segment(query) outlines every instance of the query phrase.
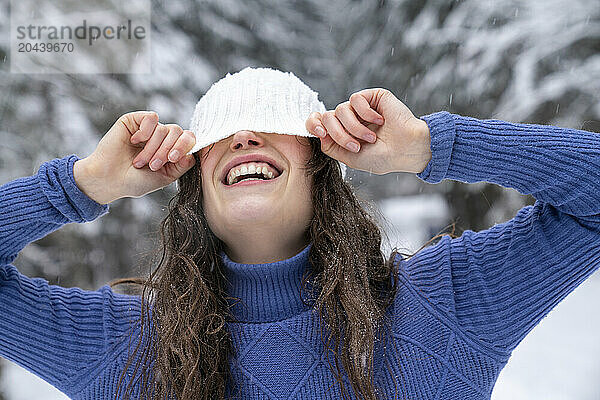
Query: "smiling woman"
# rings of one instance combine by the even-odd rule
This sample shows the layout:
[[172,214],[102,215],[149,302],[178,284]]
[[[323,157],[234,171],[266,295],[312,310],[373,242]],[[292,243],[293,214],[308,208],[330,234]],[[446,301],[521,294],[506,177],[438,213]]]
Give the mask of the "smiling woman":
[[[83,159],[73,155],[43,163],[36,175],[15,180],[0,187],[0,354],[37,374],[74,399],[369,399],[489,399],[499,374],[517,345],[557,304],[600,267],[600,140],[597,134],[580,130],[477,119],[441,112],[418,118],[387,89],[363,89],[327,112],[315,93],[289,72],[250,68],[221,79],[199,101],[189,130],[159,123],[155,112],[136,112],[123,115],[101,140],[93,154]],[[124,197],[139,197],[176,181],[178,190],[161,225],[155,268],[148,277],[121,279],[110,284],[138,283],[141,296],[120,295],[107,286],[97,291],[63,288],[21,275],[11,263],[24,246],[69,222],[91,221],[108,212],[110,201]],[[535,205],[523,207],[513,219],[480,232],[435,236],[413,255],[381,253],[381,232],[367,206],[344,180],[344,165],[373,173],[410,172],[429,184],[451,179],[470,183],[487,181],[536,196]]]
[[[305,122],[311,112],[324,110],[315,93],[290,73],[266,69],[246,69],[216,83],[199,102],[191,124],[198,140],[190,152],[199,151],[195,166],[179,180],[179,192],[163,225],[163,262],[143,288],[153,288],[154,305],[143,324],[158,326],[152,346],[145,354],[158,355],[155,371],[143,371],[147,375],[167,378],[156,382],[155,392],[161,399],[171,390],[183,399],[215,399],[234,394],[237,386],[245,397],[253,397],[245,386],[244,373],[260,375],[272,367],[263,354],[243,357],[243,367],[230,370],[230,366],[242,361],[241,353],[247,351],[255,335],[248,330],[305,315],[313,307],[323,321],[321,333],[324,345],[317,349],[333,373],[324,376],[329,387],[337,380],[341,386],[331,393],[337,398],[347,396],[351,386],[367,398],[375,398],[373,379],[373,348],[386,308],[393,302],[395,268],[392,256],[386,261],[381,251],[381,234],[373,219],[359,203],[350,186],[343,181],[341,165],[320,151],[320,141],[306,131]],[[281,386],[274,380],[263,383],[278,391],[293,390],[289,383]],[[263,345],[289,339],[289,333],[283,336],[263,337]],[[225,102],[230,115],[209,108],[216,101]],[[270,179],[244,180],[243,176],[256,175],[257,167]],[[307,109],[283,107],[272,106],[276,104],[306,105]],[[313,362],[306,359],[295,366],[302,369]],[[252,93],[264,102],[242,97]],[[340,373],[340,361],[351,380]],[[342,347],[341,335],[344,331],[348,339]],[[272,349],[274,354],[286,350],[281,347]],[[327,288],[320,293],[307,288]],[[216,112],[210,120],[204,113]],[[270,118],[261,122],[261,117],[268,113]],[[114,283],[127,283],[134,280],[120,280]],[[325,388],[312,388],[318,394]],[[234,338],[247,336],[240,343]],[[242,126],[255,128],[238,130]]]

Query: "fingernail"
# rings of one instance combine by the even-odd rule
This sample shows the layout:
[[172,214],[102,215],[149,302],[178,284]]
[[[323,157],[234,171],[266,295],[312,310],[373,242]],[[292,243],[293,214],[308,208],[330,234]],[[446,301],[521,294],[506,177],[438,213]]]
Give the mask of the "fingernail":
[[381,118],[376,118],[375,121],[375,123],[380,125],[384,123],[384,120]]
[[354,142],[349,142],[346,146],[348,150],[349,150],[356,153],[357,152],[359,151],[359,145]]
[[372,134],[367,134],[365,137],[367,141],[372,143],[376,141],[376,136]]
[[177,150],[173,150],[169,155],[169,160],[172,162],[177,162],[177,161],[179,158],[179,151]]
[[154,171],[160,169],[163,164],[163,162],[159,159],[157,159],[153,161],[152,162],[150,165],[150,169]]
[[144,162],[140,160],[141,161],[138,161],[133,165],[137,168],[141,168],[144,164]]
[[319,126],[318,125],[315,129],[315,134],[320,137],[324,137],[325,136],[325,132],[323,128]]

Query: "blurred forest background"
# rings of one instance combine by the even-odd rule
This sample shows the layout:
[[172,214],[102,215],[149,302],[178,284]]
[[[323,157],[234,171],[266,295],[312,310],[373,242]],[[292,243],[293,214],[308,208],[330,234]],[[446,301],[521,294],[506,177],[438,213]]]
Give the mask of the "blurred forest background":
[[[74,153],[83,158],[92,152],[99,140],[122,113],[145,109],[158,111],[162,122],[175,122],[187,129],[196,102],[220,77],[248,66],[266,66],[292,72],[318,92],[329,110],[347,99],[352,92],[368,87],[387,87],[419,116],[442,110],[479,118],[496,118],[516,122],[548,124],[600,132],[600,3],[596,0],[467,0],[461,1],[409,0],[381,1],[317,0],[290,1],[272,0],[186,0],[152,1],[152,74],[10,74],[9,0],[0,0],[0,184],[35,173],[44,161]],[[51,283],[94,290],[117,277],[147,274],[151,267],[141,260],[156,244],[158,225],[176,188],[172,185],[140,199],[122,199],[111,204],[109,214],[92,223],[68,225],[25,248],[14,263],[25,275],[47,278]],[[535,202],[532,196],[484,182],[469,185],[449,180],[430,186],[409,173],[380,176],[349,170],[347,178],[362,195],[378,203],[386,216],[391,245],[414,250],[455,221],[458,235],[467,229],[478,231],[512,218],[522,206]]]

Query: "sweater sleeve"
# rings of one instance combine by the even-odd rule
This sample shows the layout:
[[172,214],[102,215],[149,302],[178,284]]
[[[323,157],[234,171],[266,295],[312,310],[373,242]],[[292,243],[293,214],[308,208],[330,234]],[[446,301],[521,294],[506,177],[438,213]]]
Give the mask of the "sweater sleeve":
[[515,189],[522,194],[531,194],[536,200],[534,205],[525,206],[510,220],[479,232],[467,230],[458,238],[452,239],[447,234],[435,245],[425,248],[408,260],[401,260],[401,269],[412,286],[440,311],[448,316],[465,332],[497,350],[510,353],[535,326],[562,300],[596,270],[600,267],[600,134],[579,130],[548,126],[510,123],[498,120],[481,120],[441,112],[422,117],[430,127],[432,159],[418,177],[426,182],[435,183],[448,179],[469,183],[484,181]]
[[99,205],[78,189],[73,178],[73,163],[78,160],[76,154],[60,159],[56,159],[43,163],[36,175],[17,179],[0,186],[0,355],[37,375],[66,394],[72,396],[80,387],[82,382],[93,378],[93,374],[98,372],[98,366],[129,328],[129,321],[136,317],[139,307],[137,297],[115,294],[107,285],[96,291],[85,291],[78,288],[65,288],[49,284],[45,279],[24,277],[11,263],[23,247],[57,229],[66,223],[90,221],[108,212],[108,205]]
[[74,154],[61,159],[56,159],[43,163],[35,175],[16,179],[0,187],[0,265],[10,264],[17,256],[18,252],[29,243],[39,239],[56,230],[66,223],[75,222],[89,222],[107,213],[110,205],[102,205],[97,203],[82,192],[76,185],[73,174],[74,163],[80,159]]

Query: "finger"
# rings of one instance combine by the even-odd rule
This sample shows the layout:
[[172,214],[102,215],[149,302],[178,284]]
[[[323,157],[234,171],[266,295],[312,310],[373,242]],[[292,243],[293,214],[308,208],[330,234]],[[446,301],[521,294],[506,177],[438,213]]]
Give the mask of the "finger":
[[335,142],[330,135],[326,135],[325,137],[321,139],[321,151],[327,155],[333,158],[344,162],[345,154],[343,153],[348,153],[348,151]]
[[133,133],[130,139],[131,143],[135,144],[141,142],[148,140],[155,128],[158,123],[158,114],[155,112],[133,112],[135,113],[125,114],[130,116],[128,119],[131,125],[128,125],[129,131]]
[[[371,89],[366,89],[359,92],[353,93],[350,97],[350,103],[356,113],[365,121],[377,124],[381,126],[384,122],[383,116],[371,108],[370,104],[365,95],[370,93]],[[372,96],[369,94],[369,99]]]
[[307,131],[308,131],[319,137],[325,137],[326,133],[322,125],[321,121],[322,117],[321,113],[317,112],[312,112],[307,120],[305,124]]
[[195,143],[195,136],[192,132],[188,130],[184,130],[175,143],[172,148],[168,155],[168,161],[174,163],[178,162],[182,154],[186,154],[194,147]]
[[151,158],[156,152],[164,139],[168,135],[169,129],[164,125],[159,123],[154,130],[154,132],[145,145],[142,151],[134,158],[133,163],[135,167],[140,168],[149,162]]
[[164,168],[167,175],[174,179],[178,179],[195,165],[196,161],[193,153],[188,155],[185,155],[179,159],[179,161],[175,163],[167,163]]
[[360,138],[368,142],[373,143],[376,141],[376,136],[374,132],[369,129],[359,121],[349,102],[339,104],[336,108],[335,115],[342,124],[346,131],[355,137]]
[[355,159],[361,155],[357,154],[350,151],[336,143],[330,135],[326,135],[326,137],[321,140],[321,151],[327,155],[341,162],[347,166],[353,167]]
[[360,150],[360,146],[359,142],[346,132],[344,128],[341,123],[335,115],[333,111],[326,111],[323,116],[323,124],[327,132],[336,143],[352,152],[356,153]]
[[168,160],[168,154],[183,132],[183,129],[179,126],[175,124],[168,124],[164,126],[166,126],[169,130],[167,135],[160,145],[160,146],[153,156],[151,157],[151,161],[149,162],[149,166],[152,171],[156,171],[162,167]]
[[122,124],[127,128],[130,133],[135,133],[139,128],[144,118],[148,117],[149,118],[156,118],[158,121],[158,116],[156,112],[152,111],[133,111],[135,112],[130,112],[122,115],[117,121]]

